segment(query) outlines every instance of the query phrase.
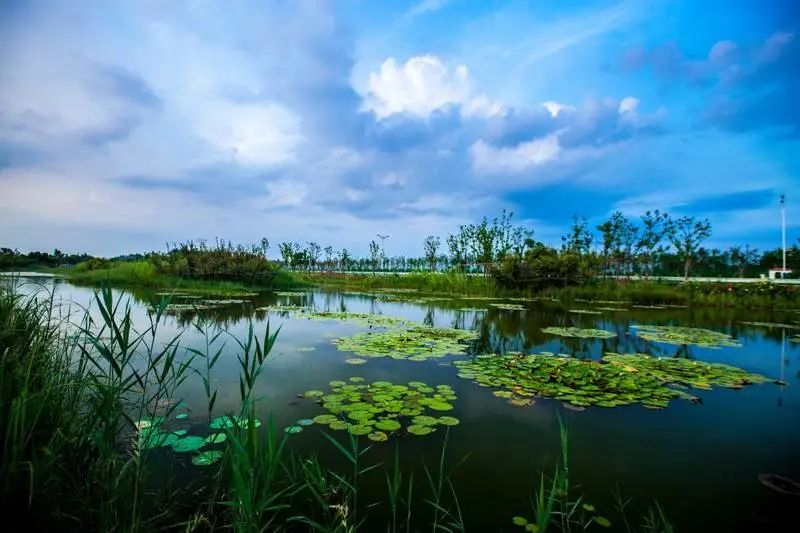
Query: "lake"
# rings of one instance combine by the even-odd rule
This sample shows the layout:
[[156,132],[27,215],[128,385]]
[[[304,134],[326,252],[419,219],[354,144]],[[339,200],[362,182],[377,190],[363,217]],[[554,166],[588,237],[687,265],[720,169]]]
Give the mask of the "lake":
[[[558,417],[569,429],[570,476],[587,500],[614,521],[612,490],[618,485],[623,497],[635,499],[631,519],[638,522],[643,505],[658,501],[678,531],[740,530],[746,527],[767,530],[796,522],[796,500],[760,485],[758,474],[774,473],[800,481],[800,344],[788,339],[800,331],[742,324],[746,321],[798,324],[800,312],[670,308],[644,309],[622,304],[561,303],[518,300],[434,299],[425,301],[411,293],[394,297],[313,289],[293,295],[268,293],[202,310],[212,320],[229,331],[221,359],[214,370],[214,382],[219,391],[214,417],[239,408],[237,346],[233,337],[244,338],[251,323],[261,336],[268,321],[281,332],[258,388],[260,420],[271,418],[279,429],[326,412],[318,403],[297,396],[308,390],[328,391],[330,380],[347,381],[351,376],[403,385],[415,381],[450,386],[457,397],[446,415],[458,418],[459,425],[423,436],[392,437],[387,443],[374,443],[364,462],[391,464],[397,447],[403,462],[420,473],[421,462],[436,465],[446,431],[450,432],[446,450],[468,530],[513,531],[511,516],[531,516],[530,498],[538,483],[540,470],[550,474],[560,454]],[[770,382],[737,389],[692,390],[703,403],[675,399],[663,410],[646,409],[640,405],[572,410],[556,399],[538,398],[532,406],[516,407],[470,380],[460,378],[452,362],[482,354],[504,354],[509,352],[566,354],[571,357],[599,359],[605,352],[640,353],[728,364],[786,382],[786,386]],[[468,353],[416,361],[369,357],[360,366],[344,362],[355,354],[337,349],[332,340],[371,330],[367,325],[341,320],[312,320],[291,311],[257,310],[278,304],[303,306],[319,311],[382,314],[434,326],[477,331],[478,339],[469,342]],[[644,324],[702,327],[732,335],[742,347],[703,348],[643,340],[633,326]],[[180,423],[192,432],[207,434],[206,400],[200,379],[191,377],[179,392],[190,416]],[[23,289],[29,293],[41,287],[54,291],[56,301],[91,306],[93,290],[58,279],[27,279]],[[329,428],[315,424],[290,437],[290,446],[302,453],[317,451],[325,462],[343,465],[342,458],[320,434]],[[182,332],[181,346],[201,348],[205,340],[190,326],[195,312],[178,310],[165,316],[159,330],[163,340]],[[617,336],[603,340],[558,337],[541,331],[549,326],[573,326],[608,330]],[[180,479],[190,480],[197,470],[185,456],[161,450]],[[146,328],[148,309],[138,290],[122,297],[130,298],[135,324]],[[385,494],[385,480],[382,473],[366,477],[362,498]],[[623,310],[576,314],[568,309],[594,310],[611,305]],[[496,308],[496,302],[522,306],[524,310]],[[199,300],[176,297],[174,301],[188,305]],[[385,509],[375,508],[370,512],[378,521]]]

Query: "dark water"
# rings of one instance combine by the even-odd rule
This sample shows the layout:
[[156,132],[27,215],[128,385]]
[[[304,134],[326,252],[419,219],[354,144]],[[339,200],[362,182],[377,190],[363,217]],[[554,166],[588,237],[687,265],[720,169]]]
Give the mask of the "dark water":
[[[467,528],[479,531],[514,531],[511,516],[531,516],[530,497],[539,480],[539,471],[551,472],[559,455],[558,416],[567,423],[570,441],[571,479],[602,514],[615,521],[611,491],[617,484],[624,497],[633,499],[630,519],[638,524],[643,506],[657,500],[678,531],[794,530],[800,500],[772,492],[757,481],[760,473],[776,473],[800,481],[800,344],[788,341],[797,330],[784,331],[743,325],[741,321],[800,322],[800,312],[699,309],[636,309],[592,315],[571,314],[557,303],[522,302],[527,311],[488,309],[484,312],[458,311],[459,307],[480,307],[486,302],[468,301],[421,304],[384,302],[373,296],[314,290],[300,299],[266,294],[212,311],[211,315],[234,336],[244,337],[251,320],[261,333],[268,319],[281,329],[276,348],[258,387],[260,416],[264,421],[271,415],[279,428],[324,412],[309,400],[298,400],[297,394],[309,389],[327,390],[329,381],[354,376],[400,383],[416,380],[451,385],[458,396],[452,413],[462,424],[451,428],[447,450]],[[698,405],[675,399],[666,410],[655,411],[636,406],[568,411],[556,400],[538,399],[532,407],[516,408],[469,381],[456,377],[456,368],[443,364],[454,357],[416,362],[379,358],[357,367],[343,362],[353,354],[338,351],[330,340],[366,329],[348,322],[311,320],[256,311],[254,307],[278,303],[304,303],[317,310],[380,313],[442,326],[479,330],[480,336],[473,351],[488,353],[548,351],[598,359],[604,351],[637,352],[723,362],[786,381],[788,385],[762,384],[735,390],[694,391],[704,400]],[[652,343],[637,338],[630,326],[639,323],[701,327],[729,333],[743,344],[742,348],[711,349]],[[444,431],[424,437],[411,437],[375,445],[364,457],[365,463],[392,463],[397,445],[403,462],[418,469],[423,461],[432,466],[439,458]],[[216,414],[239,409],[237,348],[231,337],[213,374],[219,391]],[[591,327],[616,332],[617,338],[603,341],[563,339],[542,333],[541,328],[553,325]],[[292,437],[291,444],[299,451],[318,451],[324,461],[341,462],[315,425]],[[193,413],[184,425],[205,428],[205,397],[199,379],[190,380],[180,394]],[[46,281],[60,299],[89,305],[93,290],[54,280]],[[364,501],[382,500],[386,491],[383,473],[365,479]],[[160,330],[165,340],[192,322],[190,314],[166,316]],[[134,315],[140,325],[147,325],[145,305],[133,297]],[[201,338],[189,328],[182,335],[182,345],[200,346]],[[183,475],[191,477],[194,466],[183,465]],[[591,308],[591,304],[571,304],[571,308]],[[371,512],[380,517],[380,507]]]

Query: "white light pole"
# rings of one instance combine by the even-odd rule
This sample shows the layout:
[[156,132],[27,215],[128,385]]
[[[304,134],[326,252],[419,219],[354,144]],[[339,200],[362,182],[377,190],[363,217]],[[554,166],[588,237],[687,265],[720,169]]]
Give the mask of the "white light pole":
[[786,268],[786,229],[785,206],[785,194],[781,194],[780,197],[781,210],[782,230],[782,269],[781,278],[785,280]]

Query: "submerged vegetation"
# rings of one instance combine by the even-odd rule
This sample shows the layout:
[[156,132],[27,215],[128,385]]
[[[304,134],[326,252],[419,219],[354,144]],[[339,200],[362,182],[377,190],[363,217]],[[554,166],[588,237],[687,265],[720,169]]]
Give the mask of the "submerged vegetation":
[[479,355],[472,359],[452,362],[459,370],[458,377],[473,380],[480,386],[498,388],[494,395],[507,399],[510,404],[517,406],[531,405],[534,397],[554,398],[579,409],[591,406],[610,407],[637,404],[654,409],[666,408],[671,400],[679,398],[699,402],[698,398],[677,387],[709,389],[713,386],[740,388],[746,385],[767,382],[767,378],[726,365],[671,358],[658,358],[640,354],[618,354],[608,353],[599,361],[561,358],[550,355]]

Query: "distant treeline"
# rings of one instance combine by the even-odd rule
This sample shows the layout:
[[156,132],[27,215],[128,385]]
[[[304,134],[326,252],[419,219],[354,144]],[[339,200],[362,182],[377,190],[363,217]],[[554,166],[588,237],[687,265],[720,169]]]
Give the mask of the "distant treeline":
[[64,266],[73,266],[92,258],[93,257],[85,253],[77,254],[65,254],[56,248],[52,253],[35,251],[28,253],[23,253],[16,249],[4,248],[0,248],[0,270],[22,270],[36,268],[54,268]]

